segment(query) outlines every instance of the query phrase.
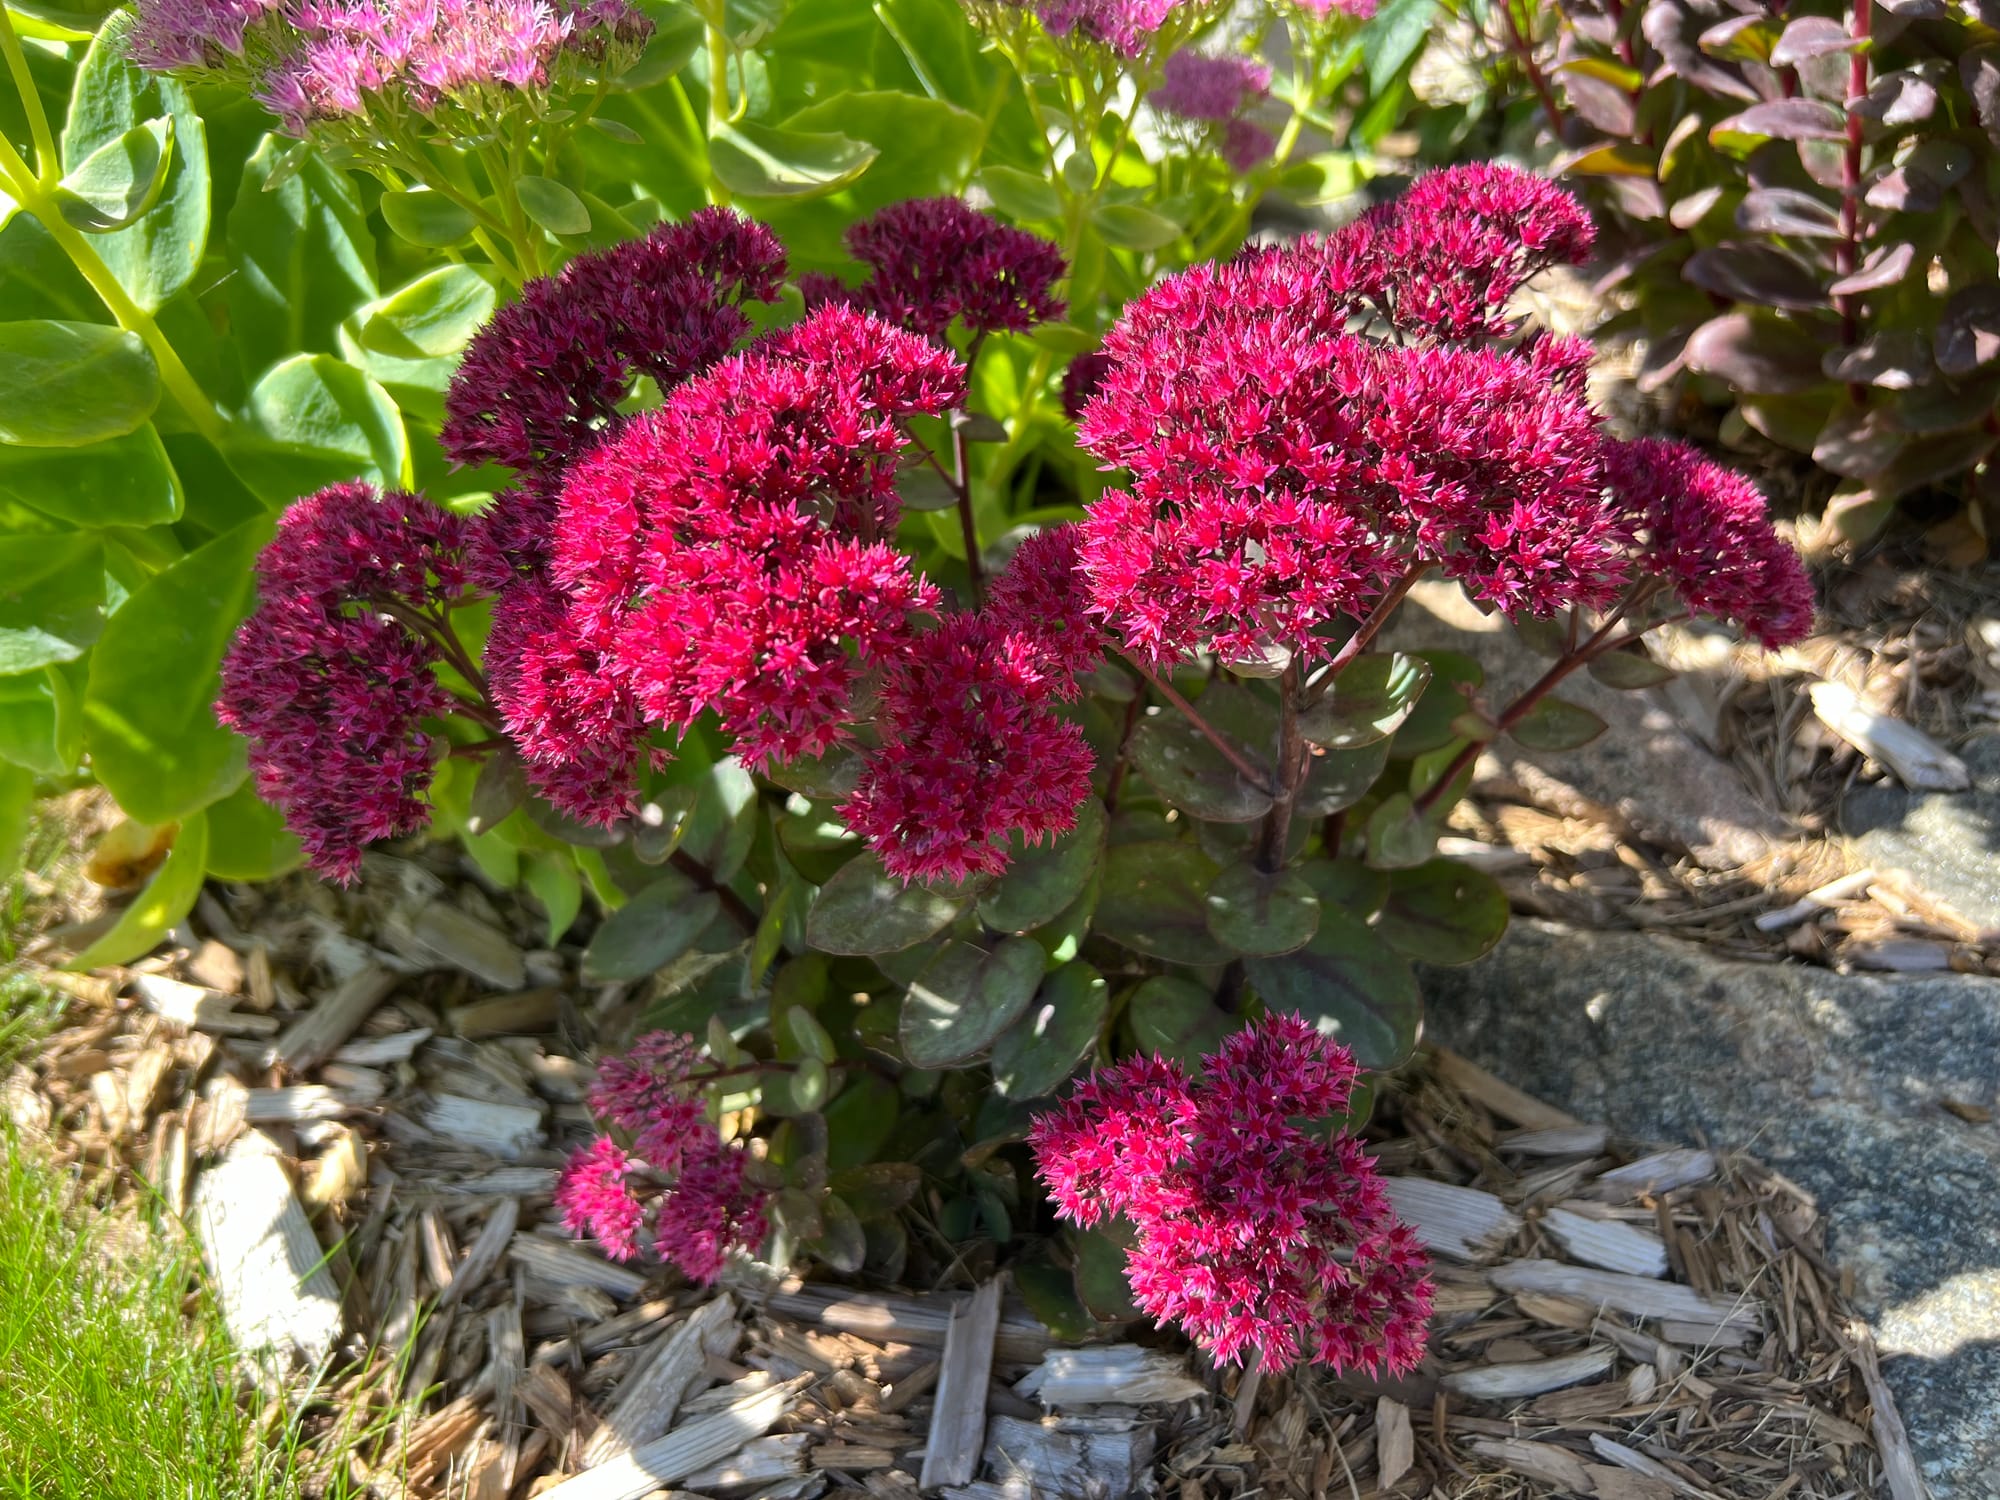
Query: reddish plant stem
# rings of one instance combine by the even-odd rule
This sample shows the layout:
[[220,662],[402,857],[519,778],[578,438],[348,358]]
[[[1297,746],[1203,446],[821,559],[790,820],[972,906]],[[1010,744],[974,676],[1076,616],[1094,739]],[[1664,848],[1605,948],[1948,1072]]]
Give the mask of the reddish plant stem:
[[1496,0],[1504,17],[1511,41],[1511,47],[1533,88],[1555,136],[1560,140],[1564,125],[1562,113],[1533,53],[1533,48],[1513,13],[1511,0]]
[[953,425],[952,438],[955,475],[953,482],[975,606],[984,602],[984,576],[972,499],[966,440],[963,427]]
[[1296,664],[1287,668],[1279,679],[1280,721],[1276,753],[1276,789],[1272,806],[1263,819],[1254,857],[1259,868],[1268,873],[1276,873],[1285,863],[1290,825],[1307,769],[1307,748],[1299,726],[1300,672]]
[[1107,815],[1115,812],[1124,781],[1129,771],[1129,745],[1144,707],[1144,691],[1135,691],[1126,707],[1117,751],[1107,780],[1104,803]]
[[1414,566],[1384,592],[1357,627],[1354,633],[1331,657],[1323,671],[1301,699],[1301,707],[1311,707],[1329,690],[1339,671],[1367,649],[1418,581],[1428,570],[1428,563]]
[[[1863,118],[1853,105],[1870,90],[1870,42],[1872,31],[1872,0],[1854,0],[1850,34],[1860,45],[1850,55],[1845,154],[1843,158],[1840,239],[1836,247],[1836,267],[1842,278],[1852,274],[1859,266],[1861,189],[1863,154]],[[1837,300],[1846,345],[1855,343],[1858,331],[1858,302],[1854,293],[1843,293]]]
[[1326,815],[1323,821],[1321,835],[1324,855],[1330,859],[1338,859],[1344,839],[1347,820],[1347,810],[1343,809]]
[[1509,704],[1494,721],[1492,734],[1467,742],[1431,786],[1412,800],[1417,813],[1427,812],[1485,748],[1522,721],[1546,695],[1570,675],[1595,658],[1628,645],[1667,620],[1653,621],[1639,629],[1615,635],[1618,626],[1629,612],[1657,590],[1655,584],[1640,585],[1618,605],[1590,637],[1555,662],[1540,677]]
[[1195,728],[1207,738],[1246,781],[1269,794],[1274,794],[1268,774],[1250,761],[1195,709],[1194,705],[1167,682],[1136,658],[1126,657],[1127,663],[1136,671],[1169,703],[1185,716]]

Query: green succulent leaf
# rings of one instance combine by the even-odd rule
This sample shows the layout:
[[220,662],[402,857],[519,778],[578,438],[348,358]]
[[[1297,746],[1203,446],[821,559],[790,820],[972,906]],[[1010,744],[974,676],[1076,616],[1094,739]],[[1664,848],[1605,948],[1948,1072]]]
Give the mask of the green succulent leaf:
[[995,165],[983,168],[976,179],[997,208],[1011,217],[1026,222],[1059,222],[1062,215],[1062,199],[1052,183],[1045,178],[1011,167]]
[[452,265],[432,270],[361,310],[357,316],[359,342],[365,348],[393,358],[413,360],[457,356],[496,309],[499,296],[490,278],[470,265]]
[[231,339],[241,351],[245,368],[254,375],[299,352],[333,352],[340,323],[378,293],[375,242],[352,177],[329,166],[317,151],[307,151],[288,174],[279,176],[292,142],[267,134],[244,167],[243,181],[228,217],[228,240],[232,275],[222,288],[231,316]]
[[957,917],[968,905],[968,893],[942,891],[917,883],[908,883],[887,873],[874,853],[865,851],[848,862],[822,886],[806,918],[806,941],[823,953],[862,955],[886,954],[908,949],[937,933]]
[[1485,955],[1502,939],[1509,921],[1509,904],[1503,889],[1486,874],[1448,859],[1437,859],[1390,875],[1388,896],[1373,927],[1382,940],[1410,959],[1444,965],[1468,964]]
[[688,951],[722,911],[720,899],[714,892],[701,890],[689,877],[670,870],[634,895],[599,927],[584,955],[584,976],[591,981],[631,980],[651,975]]
[[200,892],[207,871],[208,827],[205,814],[197,812],[182,821],[169,855],[110,929],[69,962],[68,969],[83,971],[110,964],[126,964],[150,952],[191,911]]
[[1014,857],[1004,875],[980,897],[978,912],[987,926],[1002,932],[1027,933],[1052,921],[1074,902],[1097,872],[1103,857],[1109,825],[1100,800],[1091,796],[1079,808],[1076,828],[1046,844],[1024,846]]
[[1638,690],[1659,686],[1674,679],[1676,674],[1672,669],[1656,661],[1644,652],[1643,646],[1614,650],[1593,658],[1586,666],[1590,676],[1606,686],[1619,690]]
[[50,667],[37,671],[0,677],[0,760],[45,776],[66,776],[75,770],[82,753],[79,702],[69,678],[60,668]]
[[1421,1021],[1421,997],[1410,964],[1366,924],[1322,907],[1319,928],[1311,943],[1300,951],[1279,957],[1251,958],[1245,964],[1246,977],[1270,1011],[1297,1012],[1352,1050],[1363,1069],[1380,1072],[1405,1062],[1415,1047]]
[[1192,817],[1216,822],[1237,823],[1254,821],[1270,810],[1273,801],[1267,791],[1246,781],[1220,750],[1185,717],[1170,710],[1145,718],[1131,736],[1129,752],[1133,763],[1168,803]]
[[1420,654],[1431,670],[1430,680],[1410,715],[1395,733],[1392,754],[1399,758],[1417,755],[1444,745],[1454,737],[1453,722],[1467,707],[1466,690],[1476,690],[1485,683],[1484,669],[1475,658],[1458,652],[1426,651]]
[[1608,727],[1603,719],[1589,710],[1551,695],[1540,700],[1527,715],[1515,723],[1509,731],[1513,739],[1532,750],[1561,751],[1579,748],[1597,738]]
[[1107,853],[1094,926],[1098,933],[1142,954],[1190,965],[1222,964],[1232,956],[1208,931],[1206,895],[1220,868],[1195,844],[1163,840],[1114,845]]
[[59,211],[74,227],[96,234],[127,227],[153,208],[160,199],[171,166],[174,122],[170,114],[138,124],[97,149],[64,176],[55,194]]
[[182,517],[185,493],[156,428],[146,423],[132,432],[78,448],[39,448],[0,446],[0,500],[18,504],[70,525],[88,529],[166,525]]
[[529,174],[516,178],[514,185],[521,207],[533,221],[554,235],[579,235],[588,233],[591,227],[591,213],[574,190],[549,177]]
[[255,556],[272,534],[273,519],[261,516],[213,540],[144,583],[108,621],[92,655],[83,706],[86,743],[96,775],[128,815],[153,825],[176,821],[230,794],[242,780],[246,769],[245,741],[216,723],[213,712],[223,651],[253,602]]
[[996,1090],[1006,1099],[1030,1099],[1052,1094],[1096,1048],[1110,1013],[1109,987],[1094,966],[1075,960],[1047,975],[1025,1014],[994,1042],[991,1065]]
[[1182,235],[1182,227],[1172,219],[1137,204],[1101,204],[1091,214],[1091,223],[1106,243],[1118,248],[1144,252],[1159,249],[1171,244]]
[[1267,956],[1292,952],[1308,944],[1317,928],[1320,908],[1319,896],[1311,884],[1295,871],[1267,872],[1248,860],[1226,867],[1210,885],[1206,898],[1208,927],[1213,936],[1239,954]]
[[838,133],[795,131],[745,122],[721,127],[708,144],[710,165],[716,181],[735,195],[757,198],[807,198],[837,191],[865,173],[880,153],[875,147]]
[[103,545],[94,534],[65,534],[54,537],[0,537],[0,621],[0,677],[32,672],[81,658],[101,636],[105,625],[105,569]]
[[1070,1244],[1075,1260],[1075,1279],[1077,1294],[1084,1305],[1098,1319],[1120,1322],[1135,1320],[1142,1315],[1132,1296],[1127,1270],[1128,1230],[1121,1234],[1122,1224],[1102,1226],[1092,1230],[1070,1230]]
[[379,202],[380,213],[392,232],[409,243],[428,248],[448,248],[469,239],[479,222],[470,209],[433,190],[418,189],[384,191]]
[[387,489],[406,488],[413,483],[407,437],[398,407],[382,386],[355,368],[328,354],[298,354],[274,367],[253,387],[241,429],[225,450],[232,468],[257,497],[273,507],[340,481],[360,479]]
[[161,397],[158,373],[153,357],[136,335],[108,325],[45,320],[0,323],[0,443],[40,448],[77,448],[133,433],[148,422]]
[[1135,1045],[1145,1052],[1193,1066],[1205,1055],[1211,1054],[1235,1029],[1234,1021],[1220,1010],[1208,989],[1179,975],[1156,975],[1144,981],[1126,1001],[1126,1019]]
[[259,798],[248,779],[235,790],[206,809],[209,842],[206,873],[215,878],[239,881],[265,881],[297,867],[303,858],[301,842],[286,828],[282,814]]
[[1399,652],[1358,655],[1343,668],[1320,700],[1300,716],[1300,733],[1313,744],[1332,750],[1355,749],[1389,737],[1410,717],[1430,681],[1432,668],[1422,657]]
[[906,1061],[918,1068],[942,1068],[967,1061],[983,1052],[1024,1013],[1035,994],[1044,970],[1044,954],[1038,945],[1024,938],[1004,938],[991,952],[970,943],[947,942],[911,983],[901,1008],[900,1043]]

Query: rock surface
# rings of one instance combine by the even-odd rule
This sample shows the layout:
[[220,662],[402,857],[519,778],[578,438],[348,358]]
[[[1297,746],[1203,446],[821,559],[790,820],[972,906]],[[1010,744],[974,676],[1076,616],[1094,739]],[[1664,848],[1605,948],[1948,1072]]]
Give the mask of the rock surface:
[[1921,885],[1979,927],[2000,931],[2000,737],[1990,736],[1973,742],[1959,751],[1973,777],[1973,789],[1956,793],[1918,793],[1884,781],[1856,790],[1842,805],[1841,824],[1871,864],[1907,870]]
[[1650,935],[1582,932],[1522,921],[1494,954],[1469,969],[1425,971],[1430,1035],[1541,1098],[1642,1140],[1744,1147],[1817,1195],[1830,1220],[1833,1254],[1854,1273],[1858,1300],[1875,1324],[1890,1382],[1937,1500],[1991,1500],[2000,1495],[2000,1123],[1968,1124],[1945,1102],[2000,1113],[2000,981],[1951,975],[1853,977],[1807,967],[1718,960],[1696,945]]
[[[1616,810],[1636,830],[1685,848],[1708,868],[1732,868],[1754,862],[1795,837],[1784,821],[1753,798],[1735,768],[1704,746],[1667,706],[1662,692],[1612,690],[1579,671],[1560,686],[1557,696],[1590,710],[1606,722],[1608,730],[1582,751],[1535,752],[1503,739],[1481,758],[1479,775],[1519,777],[1524,764],[1558,780],[1588,800]],[[1488,674],[1483,696],[1490,707],[1500,708],[1541,675],[1548,663],[1528,650],[1498,616],[1481,616],[1456,585],[1429,579],[1418,586],[1381,640],[1381,649],[1457,651],[1478,658]]]

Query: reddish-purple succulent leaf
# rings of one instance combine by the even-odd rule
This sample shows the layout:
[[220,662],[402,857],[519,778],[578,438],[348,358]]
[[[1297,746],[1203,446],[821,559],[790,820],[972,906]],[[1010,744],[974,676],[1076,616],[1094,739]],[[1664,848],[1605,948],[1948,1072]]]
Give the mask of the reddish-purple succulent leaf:
[[1681,79],[1691,87],[1707,94],[1754,103],[1761,97],[1733,64],[1716,61],[1703,53],[1697,40],[1702,28],[1700,18],[1677,0],[1656,0],[1645,8],[1641,24],[1642,36],[1665,61],[1664,75]]
[[1964,376],[2000,358],[2000,286],[1982,285],[1963,288],[1952,295],[1936,328],[1934,346],[1937,365],[1947,376]]
[[1891,463],[1910,439],[1896,427],[1891,412],[1880,406],[1855,403],[1850,397],[1835,408],[1812,447],[1813,461],[1833,473],[1850,478],[1866,478]]
[[1743,243],[1728,243],[1695,253],[1683,267],[1683,277],[1694,286],[1740,301],[1788,310],[1811,311],[1827,305],[1827,297],[1817,276],[1797,258],[1772,246]]
[[1822,365],[1829,378],[1850,384],[1866,384],[1892,390],[1907,390],[1931,381],[1936,375],[1929,339],[1914,329],[1881,330],[1852,346],[1828,352]]
[[1946,381],[1935,381],[1907,392],[1896,393],[1893,399],[1899,423],[1906,431],[1927,435],[1954,431],[1986,420],[2000,404],[2000,375],[1987,375],[1956,384]]
[[1749,232],[1794,237],[1840,238],[1841,230],[1837,211],[1815,195],[1781,186],[1752,189],[1738,206],[1735,217],[1738,227]]
[[1868,93],[1849,105],[1854,113],[1890,129],[1921,123],[1936,113],[1939,100],[1935,79],[1943,64],[1933,64],[1928,67],[1922,65],[1885,74],[1871,87]]
[[1959,60],[1960,78],[1976,109],[1980,123],[1995,146],[2000,148],[2000,47],[1986,46],[1967,51]]
[[1685,356],[1689,369],[1724,380],[1740,391],[1780,394],[1805,391],[1823,383],[1821,344],[1793,325],[1771,317],[1732,312],[1706,322],[1689,336]]
[[1893,462],[1871,477],[1871,486],[1878,495],[1898,496],[1927,485],[1954,480],[1966,475],[1993,450],[2000,438],[1980,427],[1939,435],[1907,445]]
[[1706,217],[1724,197],[1727,190],[1719,185],[1705,188],[1676,201],[1669,211],[1669,220],[1677,229],[1689,229]]
[[1841,111],[1830,104],[1815,100],[1792,98],[1757,104],[1712,126],[1709,139],[1716,142],[1728,136],[1755,137],[1790,140],[1845,140],[1845,123]]
[[1834,282],[1828,290],[1836,296],[1850,295],[1892,286],[1901,281],[1908,273],[1915,259],[1915,247],[1905,241],[1877,247],[1869,253],[1855,272]]
[[1862,45],[1862,40],[1851,35],[1845,26],[1830,18],[1806,15],[1793,18],[1785,26],[1783,33],[1771,51],[1769,61],[1777,67],[1793,66],[1811,58],[1855,50]]

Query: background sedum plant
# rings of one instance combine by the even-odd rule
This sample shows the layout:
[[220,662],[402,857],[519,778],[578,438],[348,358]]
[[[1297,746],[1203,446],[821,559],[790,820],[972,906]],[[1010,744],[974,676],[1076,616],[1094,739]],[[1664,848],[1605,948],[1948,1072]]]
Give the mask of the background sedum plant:
[[[287,511],[259,564],[258,601],[223,664],[220,717],[248,738],[258,793],[283,810],[316,869],[351,879],[369,840],[435,828],[458,835],[491,879],[530,886],[559,938],[596,896],[585,977],[651,984],[654,1036],[605,1069],[595,1106],[612,1133],[572,1164],[564,1207],[614,1254],[655,1253],[706,1279],[743,1243],[894,1278],[1016,1246],[1023,1286],[1058,1328],[1137,1303],[1225,1358],[1403,1368],[1416,1358],[1425,1298],[1419,1265],[1352,1138],[1290,1122],[1356,1123],[1355,1078],[1406,1059],[1421,1025],[1413,961],[1471,962],[1500,938],[1507,904],[1493,882],[1434,853],[1481,748],[1504,734],[1544,748],[1582,744],[1603,725],[1553,691],[1577,670],[1632,687],[1660,679],[1638,639],[1663,621],[1715,616],[1774,646],[1810,627],[1812,590],[1751,485],[1676,443],[1611,440],[1581,394],[1589,346],[1514,326],[1504,310],[1528,276],[1590,250],[1590,222],[1566,193],[1506,168],[1446,170],[1329,236],[1190,267],[1133,298],[1070,386],[1078,460],[1108,475],[1077,520],[1017,508],[1003,470],[974,456],[1010,444],[987,361],[1063,313],[1062,248],[947,197],[886,205],[849,231],[865,280],[798,275],[770,227],[713,207],[535,280],[476,333],[443,400],[442,443],[457,462],[506,470],[502,493],[471,516],[362,482],[330,486]],[[1372,649],[1410,587],[1439,573],[1548,650],[1548,671],[1513,702],[1488,701],[1476,661]],[[1032,1177],[1038,1167],[1074,1231],[1052,1240]],[[1111,1064],[1059,1111],[1070,1078]]]
[[2000,63],[1990,11],[1934,1],[1740,10],[1678,0],[1651,0],[1641,5],[1566,5],[1553,75],[1587,144],[1568,170],[1597,179],[1622,226],[1618,285],[1633,304],[1610,328],[1643,334],[1651,344],[1642,387],[1688,381],[1704,399],[1730,406],[1724,438],[1748,428],[1811,459],[1841,481],[1828,512],[1852,539],[1871,538],[1902,501],[1918,502],[1940,552],[1966,562],[1984,556],[1995,517],[1991,463],[2000,390],[2000,294],[1994,289],[2000,230]]

